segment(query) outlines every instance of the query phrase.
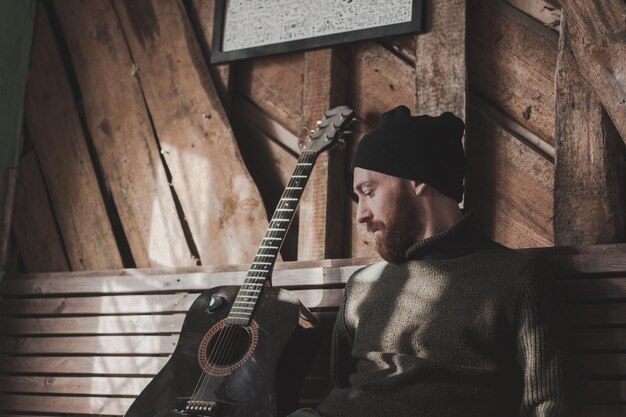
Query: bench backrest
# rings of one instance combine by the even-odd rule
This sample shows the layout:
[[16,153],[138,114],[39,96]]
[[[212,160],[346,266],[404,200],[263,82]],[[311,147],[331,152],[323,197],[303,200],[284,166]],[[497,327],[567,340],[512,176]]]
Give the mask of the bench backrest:
[[[78,273],[54,273],[25,275],[0,283],[0,334],[3,352],[0,361],[0,412],[93,415],[122,415],[142,389],[162,367],[175,346],[185,313],[199,292],[211,286],[241,284],[247,266],[233,266],[224,268],[204,268],[130,270]],[[626,415],[626,315],[626,245],[604,245],[584,248],[550,248],[530,250],[554,263],[558,273],[558,289],[568,304],[568,314],[574,324],[576,357],[584,384],[583,406],[579,416],[615,417]],[[331,331],[345,282],[356,269],[373,261],[367,258],[278,264],[273,277],[274,285],[291,289],[320,318],[324,331],[323,347],[305,383],[302,399],[302,406],[314,406],[329,388],[328,367]]]

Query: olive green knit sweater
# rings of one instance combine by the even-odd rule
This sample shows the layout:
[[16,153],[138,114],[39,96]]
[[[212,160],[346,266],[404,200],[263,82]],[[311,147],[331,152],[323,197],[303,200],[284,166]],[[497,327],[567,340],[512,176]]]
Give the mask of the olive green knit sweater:
[[545,267],[531,258],[480,237],[473,226],[471,216],[466,214],[453,228],[413,245],[407,252],[408,261],[397,264],[380,262],[357,271],[349,280],[335,326],[331,362],[335,387],[318,408],[320,414],[335,417],[496,417],[517,416],[558,417],[567,415],[564,351],[548,286],[552,280]]

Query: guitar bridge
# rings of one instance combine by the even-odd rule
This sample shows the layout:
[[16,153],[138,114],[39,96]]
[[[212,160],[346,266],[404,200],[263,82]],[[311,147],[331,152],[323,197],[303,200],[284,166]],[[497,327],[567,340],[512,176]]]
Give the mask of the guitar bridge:
[[176,410],[177,411],[185,415],[193,416],[214,417],[230,417],[235,409],[235,405],[222,402],[209,400],[192,400],[188,398],[178,398]]

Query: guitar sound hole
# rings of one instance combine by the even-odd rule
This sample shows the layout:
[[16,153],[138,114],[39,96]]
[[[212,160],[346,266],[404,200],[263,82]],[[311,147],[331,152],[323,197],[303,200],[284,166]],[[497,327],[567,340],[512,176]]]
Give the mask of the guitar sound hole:
[[258,339],[258,326],[254,320],[250,326],[227,325],[224,319],[208,331],[204,337],[198,352],[198,357],[201,368],[209,374],[221,376],[230,374],[244,363],[252,354],[256,346]]
[[234,364],[241,360],[247,352],[250,346],[251,337],[248,331],[245,327],[234,325],[227,325],[221,329],[212,337],[207,346],[205,354],[211,365],[222,367]]

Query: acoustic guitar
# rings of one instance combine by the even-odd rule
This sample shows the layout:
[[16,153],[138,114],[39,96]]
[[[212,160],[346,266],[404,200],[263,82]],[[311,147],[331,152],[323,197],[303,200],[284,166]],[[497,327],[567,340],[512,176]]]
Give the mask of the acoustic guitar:
[[178,342],[173,354],[164,367],[133,402],[124,417],[170,417],[179,416],[242,417],[273,417],[286,415],[297,407],[302,383],[319,346],[320,334],[315,317],[302,305],[294,294],[286,290],[268,286],[274,265],[299,201],[318,155],[342,140],[341,136],[354,117],[354,111],[342,105],[328,111],[304,144],[296,168],[283,193],[242,285],[217,287],[202,293],[194,302],[186,315]]

